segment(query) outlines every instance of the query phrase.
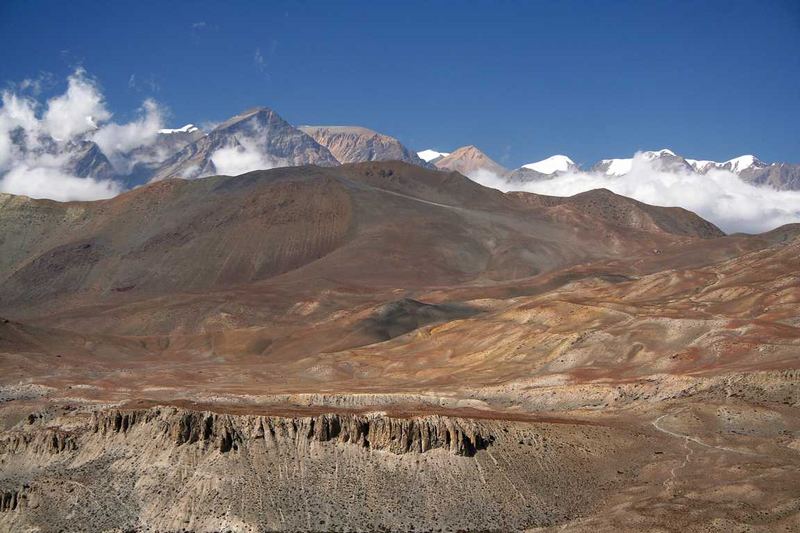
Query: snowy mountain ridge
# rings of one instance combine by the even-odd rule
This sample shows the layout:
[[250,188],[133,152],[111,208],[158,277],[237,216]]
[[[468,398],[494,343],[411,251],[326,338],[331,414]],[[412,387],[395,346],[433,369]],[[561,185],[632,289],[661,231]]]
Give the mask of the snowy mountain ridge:
[[421,159],[427,163],[431,162],[435,160],[443,158],[450,155],[450,152],[442,152],[430,149],[428,149],[417,152],[417,156]]
[[558,154],[539,161],[522,165],[520,168],[532,170],[548,175],[557,173],[558,172],[566,172],[576,168],[574,161],[567,156]]
[[192,133],[200,130],[193,124],[187,124],[179,128],[172,129],[168,128],[161,129],[157,132],[161,134],[186,133]]

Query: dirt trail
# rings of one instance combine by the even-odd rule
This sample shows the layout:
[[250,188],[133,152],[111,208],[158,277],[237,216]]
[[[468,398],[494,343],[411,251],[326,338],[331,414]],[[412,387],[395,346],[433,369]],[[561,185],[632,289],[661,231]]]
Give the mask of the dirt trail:
[[686,441],[690,441],[707,448],[710,448],[733,453],[755,456],[760,456],[763,454],[741,450],[709,444],[702,441],[696,437],[680,434],[661,427],[659,424],[662,419],[673,414],[674,413],[668,413],[660,416],[650,423],[660,432],[661,432],[677,438],[685,439]]

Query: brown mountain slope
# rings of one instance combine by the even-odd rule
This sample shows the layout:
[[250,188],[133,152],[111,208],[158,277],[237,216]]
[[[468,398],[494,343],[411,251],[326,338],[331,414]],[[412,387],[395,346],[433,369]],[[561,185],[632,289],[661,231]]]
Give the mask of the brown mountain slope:
[[585,197],[575,197],[564,205],[577,204],[567,214],[483,187],[458,174],[432,171],[401,163],[371,163],[338,168],[298,167],[255,172],[239,177],[218,177],[195,181],[168,181],[144,187],[107,201],[60,203],[5,196],[0,214],[1,258],[0,300],[4,314],[28,316],[55,307],[129,301],[170,293],[221,289],[275,278],[317,280],[364,284],[371,287],[420,287],[525,277],[581,261],[661,248],[677,242],[716,235],[714,228],[689,212],[650,207],[606,195],[597,200],[614,213],[622,203],[627,218],[606,220],[581,213]]
[[672,207],[667,208],[652,206],[614,193],[606,189],[596,189],[567,198],[538,195],[522,192],[512,192],[508,194],[527,203],[549,209],[553,212],[564,212],[563,216],[581,216],[587,219],[601,220],[611,225],[651,232],[663,232],[675,235],[700,236],[706,238],[720,237],[725,234],[711,223],[682,208]]

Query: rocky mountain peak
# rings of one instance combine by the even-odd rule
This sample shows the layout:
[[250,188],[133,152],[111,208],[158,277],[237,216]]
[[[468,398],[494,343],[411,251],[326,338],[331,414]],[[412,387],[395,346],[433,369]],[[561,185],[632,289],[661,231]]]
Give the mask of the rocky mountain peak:
[[475,175],[480,172],[488,172],[500,176],[504,176],[508,174],[509,170],[493,160],[478,148],[473,145],[468,145],[457,149],[448,155],[436,161],[435,166],[440,169],[456,171],[467,176]]
[[341,164],[357,162],[370,161],[398,160],[422,166],[427,166],[415,153],[407,148],[397,139],[364,127],[356,126],[303,126],[298,129],[312,137],[315,141],[329,149]]
[[155,173],[151,181],[177,177],[194,178],[212,173],[231,174],[240,174],[248,171],[283,166],[294,166],[312,164],[323,166],[334,166],[340,163],[328,149],[316,142],[313,138],[290,124],[271,109],[264,107],[257,107],[238,114],[218,125],[207,135],[188,145],[163,163]]

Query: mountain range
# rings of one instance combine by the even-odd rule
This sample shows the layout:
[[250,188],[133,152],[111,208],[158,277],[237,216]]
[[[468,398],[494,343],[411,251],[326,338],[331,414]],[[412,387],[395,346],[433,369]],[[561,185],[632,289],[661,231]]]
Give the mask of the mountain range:
[[[205,132],[191,124],[180,128],[162,129],[146,144],[121,153],[106,154],[91,138],[61,142],[51,138],[26,139],[22,129],[10,138],[22,156],[48,157],[64,172],[70,175],[122,182],[128,188],[152,181],[174,178],[194,178],[219,174],[236,175],[252,170],[311,164],[329,166],[358,162],[399,160],[424,167],[457,171],[473,177],[479,173],[504,179],[509,185],[545,180],[566,173],[583,171],[582,167],[565,155],[556,155],[512,169],[505,168],[474,146],[465,146],[449,152],[433,150],[412,151],[393,137],[358,126],[292,126],[271,109],[261,107],[242,112]],[[662,150],[640,152],[639,157],[664,170],[702,174],[717,170],[726,170],[734,173],[747,183],[782,190],[800,190],[800,164],[780,163],[766,164],[750,154],[722,162],[685,158],[667,149]],[[611,176],[621,176],[630,172],[634,158],[602,159],[585,170]]]
[[[647,161],[654,168],[670,172],[693,173],[703,175],[715,170],[722,170],[734,173],[745,182],[759,186],[766,186],[779,190],[800,190],[800,164],[780,163],[766,164],[753,155],[745,155],[723,162],[690,159],[680,156],[667,148],[655,151],[644,151],[637,154],[643,161]],[[486,172],[503,179],[511,185],[548,179],[564,174],[584,171],[581,167],[565,155],[557,155],[538,161],[526,164],[516,169],[508,169],[493,160],[474,146],[469,146],[457,150],[447,156],[436,156],[439,152],[428,150],[421,152],[436,168],[461,171],[467,175],[477,176],[481,172]],[[587,172],[616,177],[628,174],[633,167],[634,157],[629,158],[604,159],[588,167]]]

